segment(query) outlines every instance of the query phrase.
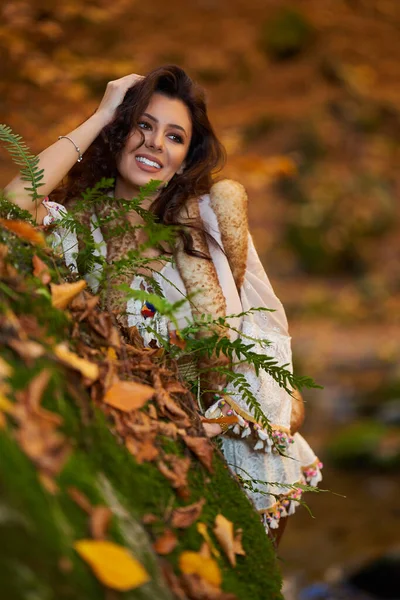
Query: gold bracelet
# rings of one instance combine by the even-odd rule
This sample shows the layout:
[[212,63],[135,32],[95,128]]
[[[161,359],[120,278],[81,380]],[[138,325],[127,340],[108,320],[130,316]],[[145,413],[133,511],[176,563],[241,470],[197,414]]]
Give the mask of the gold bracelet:
[[222,432],[222,434],[224,434],[229,430],[230,426],[229,424],[225,423],[221,423],[218,425],[220,425]]

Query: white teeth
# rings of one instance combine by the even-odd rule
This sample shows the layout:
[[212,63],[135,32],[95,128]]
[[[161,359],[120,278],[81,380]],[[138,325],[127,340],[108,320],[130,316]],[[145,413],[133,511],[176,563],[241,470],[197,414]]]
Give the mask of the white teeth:
[[140,157],[136,157],[137,162],[141,162],[150,166],[156,167],[157,168],[161,168],[161,166],[159,164],[144,157],[138,156]]

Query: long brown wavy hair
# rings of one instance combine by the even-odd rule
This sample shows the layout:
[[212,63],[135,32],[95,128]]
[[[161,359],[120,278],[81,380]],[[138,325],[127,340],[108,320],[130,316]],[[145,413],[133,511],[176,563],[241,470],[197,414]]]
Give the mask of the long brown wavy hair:
[[[170,98],[181,100],[188,108],[192,123],[192,136],[185,162],[185,168],[182,174],[175,174],[153,202],[150,208],[160,222],[166,225],[177,225],[179,213],[190,198],[198,197],[209,191],[212,184],[212,175],[221,169],[225,160],[225,151],[214,131],[208,117],[204,91],[191,79],[183,69],[175,65],[167,65],[155,69],[128,89],[122,102],[117,109],[113,120],[103,129],[84,154],[83,160],[72,168],[66,181],[53,193],[52,198],[65,204],[80,196],[83,191],[97,183],[103,177],[115,179],[118,175],[117,162],[131,132],[137,125],[154,93],[161,93]],[[185,251],[190,254],[199,255],[194,249],[191,235],[186,228],[181,234]]]

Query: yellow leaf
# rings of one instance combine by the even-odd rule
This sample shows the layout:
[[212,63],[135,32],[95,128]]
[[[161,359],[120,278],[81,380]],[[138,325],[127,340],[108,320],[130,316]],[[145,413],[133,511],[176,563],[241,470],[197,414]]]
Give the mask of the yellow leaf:
[[0,411],[11,414],[13,411],[14,407],[14,403],[12,402],[0,391]]
[[222,579],[219,567],[217,563],[214,559],[205,557],[205,556],[199,553],[190,551],[184,551],[179,557],[179,566],[181,571],[185,574],[196,574],[211,584],[218,587],[221,585]]
[[45,239],[42,233],[38,231],[31,225],[28,222],[16,220],[0,219],[0,224],[7,229],[22,239],[36,245],[41,246],[45,246],[46,244]]
[[132,557],[127,549],[110,541],[102,540],[94,540],[84,539],[75,542],[74,547],[78,553],[91,567],[99,581],[109,587],[121,591],[127,591],[138,587],[149,581],[150,577],[139,561]]
[[150,386],[132,381],[117,381],[107,391],[104,398],[104,402],[109,405],[122,411],[127,412],[140,408],[154,395],[155,390]]
[[214,532],[229,561],[232,566],[236,566],[236,560],[234,548],[234,532],[233,523],[227,519],[221,514],[218,514],[215,519],[215,523]]
[[207,527],[204,523],[200,522],[198,522],[196,526],[197,527],[197,531],[201,534],[206,543],[214,556],[214,557],[219,558],[220,556],[220,552],[218,551],[209,535],[207,528]]
[[64,309],[67,307],[74,297],[80,293],[86,286],[86,281],[82,280],[73,283],[55,284],[51,284],[51,288],[52,304],[55,308]]
[[1,356],[0,359],[0,378],[10,377],[12,375],[13,371],[13,370],[10,364],[5,361]]
[[54,353],[61,361],[74,369],[78,371],[86,378],[92,381],[98,380],[99,374],[99,369],[98,365],[78,356],[78,355],[70,351],[64,343],[62,343],[57,345],[54,349]]

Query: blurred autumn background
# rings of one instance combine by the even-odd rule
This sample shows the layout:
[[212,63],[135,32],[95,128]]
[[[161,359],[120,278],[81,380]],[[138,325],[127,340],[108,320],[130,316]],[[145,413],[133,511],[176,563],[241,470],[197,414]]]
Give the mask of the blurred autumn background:
[[[143,74],[160,64],[177,63],[206,88],[212,120],[229,156],[223,175],[243,182],[249,195],[251,225],[257,248],[276,291],[288,312],[297,372],[313,376],[325,389],[305,394],[308,415],[303,431],[326,466],[323,487],[333,491],[308,498],[315,520],[303,509],[291,520],[280,549],[288,599],[292,589],[323,579],[330,581],[370,557],[388,552],[398,540],[398,487],[400,396],[400,264],[399,207],[400,111],[400,3],[396,0],[294,0],[290,3],[277,0],[180,0],[140,2],[134,0],[92,1],[62,0],[2,2],[0,33],[1,62],[0,103],[1,121],[12,127],[36,153],[73,128],[95,110],[108,81],[133,72]],[[0,156],[0,186],[4,186],[16,171],[4,151]]]

